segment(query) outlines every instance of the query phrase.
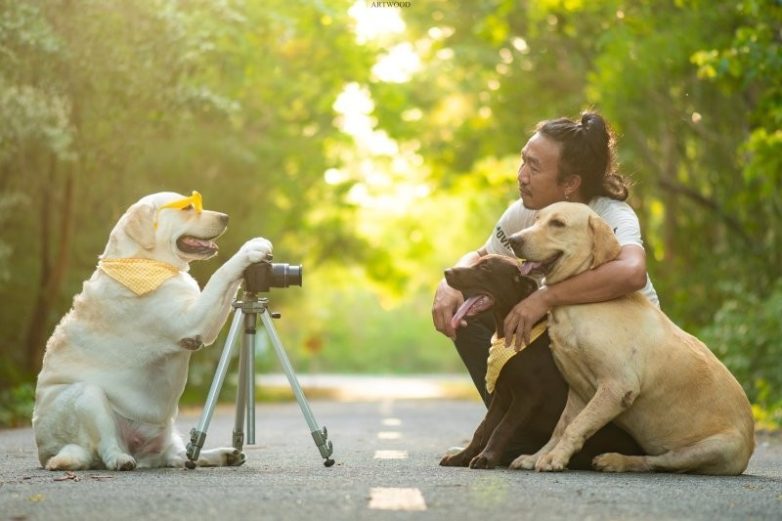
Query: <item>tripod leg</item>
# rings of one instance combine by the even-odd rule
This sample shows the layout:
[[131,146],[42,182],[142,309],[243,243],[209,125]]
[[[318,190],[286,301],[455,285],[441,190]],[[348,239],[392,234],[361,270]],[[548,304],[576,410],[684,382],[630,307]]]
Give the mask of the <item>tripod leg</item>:
[[247,399],[248,377],[248,359],[246,347],[243,346],[239,354],[238,382],[237,388],[236,407],[235,421],[232,444],[237,450],[242,451],[244,440],[244,427]]
[[243,342],[243,349],[247,362],[245,366],[246,376],[246,408],[247,420],[246,425],[247,439],[247,443],[251,445],[255,444],[255,345],[257,313],[247,313],[245,316],[245,328]]
[[325,460],[324,465],[329,466],[333,465],[334,460],[330,458],[333,451],[333,445],[327,438],[327,430],[324,426],[322,430],[317,423],[308,402],[296,377],[285,350],[273,325],[269,312],[262,312],[260,315],[264,325],[274,347],[275,351],[307,423],[309,426],[314,440],[322,456]]
[[222,388],[229,365],[239,328],[241,324],[241,313],[235,312],[229,331],[226,338],[220,360],[219,361],[202,414],[196,427],[192,429],[190,433],[191,437],[187,446],[188,468],[194,468],[204,444],[208,427],[212,417],[220,392]]

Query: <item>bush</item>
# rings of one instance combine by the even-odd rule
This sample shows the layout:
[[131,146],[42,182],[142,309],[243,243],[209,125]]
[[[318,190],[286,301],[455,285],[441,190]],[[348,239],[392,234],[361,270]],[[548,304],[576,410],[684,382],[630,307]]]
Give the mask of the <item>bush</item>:
[[715,315],[713,323],[702,331],[701,337],[728,367],[742,384],[751,401],[767,410],[776,410],[776,423],[780,423],[782,408],[782,344],[779,321],[782,316],[782,280],[777,280],[764,297],[749,291],[737,291],[736,287],[730,292],[730,296]]
[[29,426],[33,410],[35,395],[35,385],[32,383],[24,383],[14,387],[4,390],[0,390],[0,427],[12,427]]

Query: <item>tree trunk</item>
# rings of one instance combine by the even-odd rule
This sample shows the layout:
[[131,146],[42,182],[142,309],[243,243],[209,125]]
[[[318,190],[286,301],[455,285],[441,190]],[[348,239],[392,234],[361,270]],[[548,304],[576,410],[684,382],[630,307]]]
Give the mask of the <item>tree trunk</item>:
[[[34,375],[40,370],[46,339],[49,333],[48,318],[59,297],[63,282],[68,269],[70,254],[75,186],[73,166],[68,166],[64,175],[64,185],[63,194],[56,217],[59,225],[56,235],[52,233],[53,224],[52,220],[55,212],[53,192],[57,183],[56,175],[57,165],[57,158],[52,153],[49,165],[49,180],[42,189],[43,196],[41,200],[41,259],[41,274],[27,333],[26,349],[27,357],[27,370]],[[56,252],[52,245],[57,242]]]

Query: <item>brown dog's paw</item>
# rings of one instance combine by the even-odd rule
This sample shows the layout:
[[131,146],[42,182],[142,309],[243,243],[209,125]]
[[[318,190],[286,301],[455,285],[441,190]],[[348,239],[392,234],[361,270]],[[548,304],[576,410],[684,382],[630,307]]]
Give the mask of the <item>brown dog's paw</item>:
[[465,467],[469,464],[468,460],[464,457],[464,453],[462,452],[452,455],[447,455],[442,458],[440,462],[440,466]]
[[496,467],[496,459],[489,454],[482,452],[473,458],[470,462],[469,467],[472,469],[492,469]]

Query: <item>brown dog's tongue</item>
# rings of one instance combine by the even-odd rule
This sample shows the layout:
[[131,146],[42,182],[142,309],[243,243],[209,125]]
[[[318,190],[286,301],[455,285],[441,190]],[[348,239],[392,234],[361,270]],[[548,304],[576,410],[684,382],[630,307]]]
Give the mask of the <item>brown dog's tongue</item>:
[[485,296],[483,295],[475,295],[465,300],[463,304],[457,310],[451,321],[451,325],[454,329],[458,329],[462,320],[468,313],[475,303]]

